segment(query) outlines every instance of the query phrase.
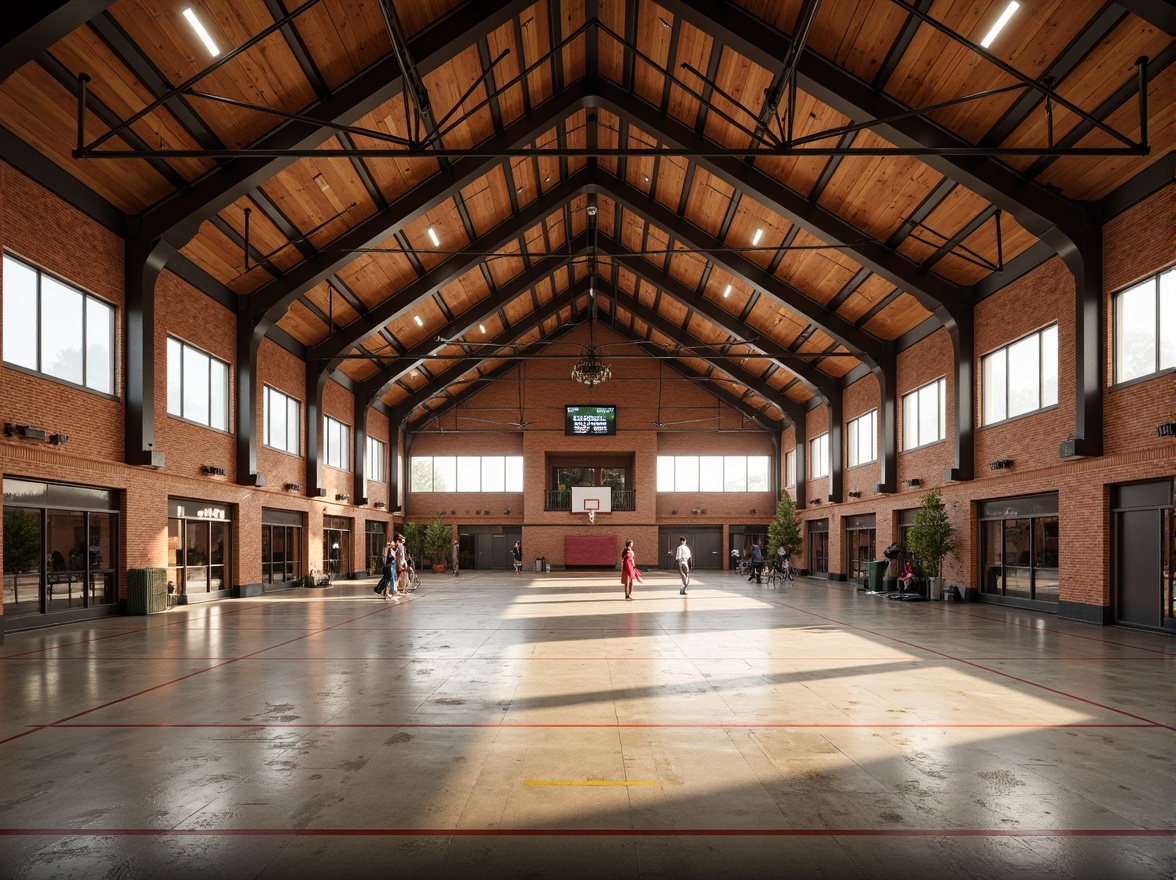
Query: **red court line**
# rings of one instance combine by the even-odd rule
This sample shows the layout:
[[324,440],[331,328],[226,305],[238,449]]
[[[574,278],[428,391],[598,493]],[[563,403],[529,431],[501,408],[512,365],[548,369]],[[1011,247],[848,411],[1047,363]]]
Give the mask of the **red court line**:
[[[586,662],[613,662],[624,661],[655,662],[666,661],[695,663],[701,660],[720,662],[816,662],[901,661],[905,663],[935,662],[937,658],[910,656],[796,656],[792,655],[718,656],[693,657],[687,656],[661,656],[551,657],[475,656],[467,654],[443,655],[426,653],[409,655],[370,654],[353,656],[316,655],[289,655],[278,657],[249,656],[236,658],[189,655],[166,656],[158,655],[84,655],[52,658],[52,662],[81,661],[92,663],[140,661],[145,662],[235,660],[241,662],[271,662],[304,661],[322,662],[405,661],[421,663],[436,662]],[[1176,658],[1161,656],[1134,657],[1056,656],[1043,658],[1027,657],[982,657],[952,658],[973,661],[1000,661],[1069,662],[1088,661],[1121,663],[1126,662],[1160,662]]]
[[[1,746],[55,724],[62,724],[97,711],[174,684],[204,673],[230,665],[239,661],[286,645],[350,622],[342,621],[337,624],[307,633],[295,638],[250,653],[241,657],[223,662],[121,697],[69,716],[51,724],[35,726],[23,732],[9,737],[0,741]],[[393,606],[385,605],[353,619],[357,620],[370,615],[380,613]]]
[[864,828],[836,829],[817,828],[775,829],[556,829],[530,828],[508,829],[489,828],[469,829],[342,828],[170,829],[126,828],[38,828],[22,829],[0,828],[0,836],[21,837],[41,836],[68,837],[132,836],[173,837],[237,837],[260,836],[323,837],[346,836],[395,837],[427,836],[432,837],[787,837],[1023,837],[1046,838],[1101,837],[1134,838],[1169,837],[1175,832],[1165,829],[880,829]]
[[1162,725],[1150,722],[1130,723],[937,723],[853,722],[805,723],[773,722],[683,723],[604,722],[600,723],[451,722],[323,723],[266,722],[118,723],[72,723],[67,720],[32,726],[36,729],[364,729],[679,729],[689,730],[718,729],[918,729],[945,730],[968,729],[1167,729]]
[[951,655],[944,652],[860,626],[785,603],[779,601],[778,605],[843,627],[861,632],[932,654],[1060,696],[1156,726],[1176,731],[1176,727],[1141,716],[1054,688],[1016,676],[1010,673]]

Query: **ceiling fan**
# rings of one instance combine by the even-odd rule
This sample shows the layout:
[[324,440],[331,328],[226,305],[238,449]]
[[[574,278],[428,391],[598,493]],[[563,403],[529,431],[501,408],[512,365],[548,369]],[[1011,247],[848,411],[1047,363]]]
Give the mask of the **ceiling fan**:
[[523,372],[526,362],[521,362],[517,371],[518,379],[519,415],[517,421],[505,422],[494,419],[489,419],[466,415],[462,416],[467,420],[486,423],[503,427],[510,426],[522,429],[534,422],[525,418],[525,389]]
[[653,426],[660,429],[667,427],[698,422],[709,421],[713,418],[721,418],[720,413],[713,417],[705,417],[690,419],[677,420],[668,422],[662,421],[661,415],[662,409],[662,375],[663,369],[661,361],[658,361],[658,394],[657,415],[655,420],[651,422]]

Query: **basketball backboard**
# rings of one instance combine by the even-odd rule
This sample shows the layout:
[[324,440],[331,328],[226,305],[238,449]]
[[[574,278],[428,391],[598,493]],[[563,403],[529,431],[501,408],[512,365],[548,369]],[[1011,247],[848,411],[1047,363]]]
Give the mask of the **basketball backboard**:
[[571,487],[571,512],[576,513],[592,512],[597,513],[611,513],[611,488],[607,486],[601,487]]

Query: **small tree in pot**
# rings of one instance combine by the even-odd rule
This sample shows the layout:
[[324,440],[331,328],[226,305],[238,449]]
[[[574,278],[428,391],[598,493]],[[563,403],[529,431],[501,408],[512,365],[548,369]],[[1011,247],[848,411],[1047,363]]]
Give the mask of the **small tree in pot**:
[[415,565],[421,565],[424,549],[424,528],[421,524],[414,522],[405,522],[403,529],[406,549],[413,558]]
[[931,588],[931,598],[937,598],[942,595],[942,565],[946,557],[954,553],[957,547],[956,531],[949,519],[940,491],[936,489],[924,493],[921,498],[921,506],[907,535],[907,549],[915,558],[927,576],[935,580]]
[[803,539],[794,501],[789,493],[785,492],[776,507],[774,521],[768,526],[768,546],[766,551],[768,560],[773,559],[778,547],[784,546],[791,556],[801,556],[803,552]]
[[426,526],[424,532],[424,551],[432,563],[434,571],[440,572],[446,568],[446,562],[453,538],[452,528],[441,519],[439,515]]

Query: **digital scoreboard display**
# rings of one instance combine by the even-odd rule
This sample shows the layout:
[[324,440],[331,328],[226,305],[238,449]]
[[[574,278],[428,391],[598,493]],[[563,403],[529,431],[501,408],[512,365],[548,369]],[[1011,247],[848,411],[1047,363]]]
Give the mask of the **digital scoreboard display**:
[[566,436],[589,435],[616,435],[616,407],[599,405],[567,405],[565,409],[565,432]]

